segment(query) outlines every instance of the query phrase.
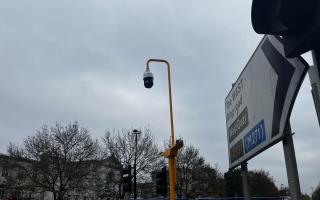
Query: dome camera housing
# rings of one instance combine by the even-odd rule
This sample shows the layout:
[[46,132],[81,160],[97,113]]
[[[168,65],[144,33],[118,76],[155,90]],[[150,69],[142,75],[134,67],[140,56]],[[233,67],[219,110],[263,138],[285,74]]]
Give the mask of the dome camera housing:
[[153,84],[153,79],[154,81],[153,75],[150,71],[149,69],[146,69],[145,73],[144,71],[143,79],[145,88],[152,88]]

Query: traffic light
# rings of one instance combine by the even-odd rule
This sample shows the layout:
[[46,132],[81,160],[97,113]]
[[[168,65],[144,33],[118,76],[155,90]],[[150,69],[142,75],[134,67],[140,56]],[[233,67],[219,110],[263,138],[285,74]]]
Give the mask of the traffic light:
[[131,169],[131,165],[128,165],[128,167],[123,169],[122,172],[122,179],[123,193],[129,192],[127,193],[132,193],[132,180]]
[[286,56],[291,57],[298,56],[314,48],[319,48],[320,38],[319,39],[320,29],[320,0],[253,0],[251,14],[252,25],[255,31],[260,34],[265,34],[278,35],[282,36],[285,50]]
[[167,171],[166,167],[164,167],[160,170],[162,171],[156,172],[156,193],[162,195],[164,197],[168,196],[167,195],[167,186],[168,188],[167,179]]

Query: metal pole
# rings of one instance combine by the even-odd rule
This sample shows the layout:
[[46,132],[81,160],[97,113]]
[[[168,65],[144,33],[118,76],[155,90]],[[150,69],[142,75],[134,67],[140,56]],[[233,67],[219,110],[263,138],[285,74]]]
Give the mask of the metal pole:
[[[166,64],[168,69],[168,81],[169,99],[170,117],[171,137],[171,145],[174,146],[175,144],[174,135],[174,131],[173,112],[172,99],[171,80],[170,65],[168,61],[161,59],[149,59],[147,62],[147,68],[149,68],[149,63],[152,62],[162,62]],[[169,176],[170,200],[175,200],[175,189],[176,169],[176,164],[175,157],[170,157],[169,160]]]
[[171,132],[171,143],[173,147],[175,143],[174,138],[174,130],[173,115],[172,100],[171,83],[170,65],[168,62],[166,62],[168,69],[168,81],[169,97],[170,112],[170,116]]
[[292,134],[290,122],[287,122],[287,124],[284,135],[285,135],[283,141],[283,145],[285,160],[287,174],[289,189],[291,200],[300,200],[301,196],[301,192],[300,187],[299,178],[297,166],[295,153],[293,140],[292,138]]
[[137,178],[136,179],[137,170],[136,172],[137,168],[136,170],[137,155],[137,136],[140,132],[137,130],[133,130],[133,132],[135,135],[135,151],[134,166],[134,199],[137,199],[137,184],[136,180]]
[[135,136],[135,152],[134,167],[134,199],[137,199],[137,195],[136,180],[136,157],[137,153],[136,155],[137,145],[137,133]]
[[150,62],[161,62],[166,64],[167,65],[168,77],[168,81],[169,99],[170,117],[171,137],[171,143],[173,147],[175,143],[174,138],[174,131],[173,114],[172,98],[171,81],[170,65],[169,62],[167,60],[159,59],[150,59],[147,61],[146,68],[149,69],[149,66]]
[[[170,190],[170,199],[173,200],[175,199],[175,188],[176,170],[176,166],[175,157],[170,157],[169,160],[169,176],[170,182],[169,186]],[[166,62],[168,69],[168,81],[169,95],[170,113],[171,134],[171,143],[173,147],[175,143],[174,138],[174,130],[173,115],[172,102],[171,83],[170,66],[168,62]]]
[[241,174],[242,178],[243,190],[244,199],[247,200],[251,200],[251,196],[250,189],[248,181],[248,172],[247,163],[243,163],[242,165],[241,163]]
[[320,76],[319,71],[320,71],[319,67],[320,57],[320,51],[319,49],[315,49],[313,50],[312,51],[312,56],[313,58],[314,66],[310,67],[309,72],[308,70],[309,77],[311,84],[312,90],[311,90],[314,102],[318,120],[319,126],[320,124]]

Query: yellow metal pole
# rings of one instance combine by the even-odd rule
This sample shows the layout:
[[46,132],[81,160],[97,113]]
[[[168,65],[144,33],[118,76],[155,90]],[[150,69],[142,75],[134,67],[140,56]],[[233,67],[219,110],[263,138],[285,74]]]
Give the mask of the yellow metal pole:
[[[160,59],[149,59],[147,62],[147,70],[149,67],[149,63],[152,62],[161,62],[166,63],[168,70],[168,79],[169,99],[170,115],[171,135],[171,146],[172,148],[175,144],[174,135],[174,127],[173,116],[172,99],[171,82],[170,65],[168,61]],[[176,171],[176,167],[175,156],[172,156],[168,158],[169,162],[169,174],[170,200],[175,200],[175,187]]]
[[169,162],[169,186],[170,196],[170,200],[175,200],[175,175],[176,177],[175,170],[175,157],[170,157],[168,158]]
[[171,143],[173,147],[175,142],[174,139],[174,129],[173,116],[172,101],[171,85],[171,78],[170,69],[170,65],[166,60],[166,63],[168,67],[168,81],[169,93],[169,97],[170,111],[170,115],[171,131]]
[[[170,185],[169,183],[170,191],[170,199],[173,200],[175,199],[175,184],[176,174],[175,157],[170,157],[169,160],[169,173]],[[167,61],[166,63],[168,67],[168,80],[169,94],[170,112],[171,131],[171,143],[173,147],[175,143],[174,136],[174,130],[173,115],[172,102],[171,83],[170,65]]]

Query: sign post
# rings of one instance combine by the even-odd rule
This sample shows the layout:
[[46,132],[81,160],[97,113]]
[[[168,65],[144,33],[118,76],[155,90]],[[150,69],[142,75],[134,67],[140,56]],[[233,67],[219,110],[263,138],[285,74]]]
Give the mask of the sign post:
[[[311,90],[314,102],[318,120],[319,126],[320,124],[320,75],[319,70],[320,54],[320,50],[316,50],[312,50],[312,54],[314,66],[310,68],[308,72],[310,81],[311,83],[312,90]],[[320,49],[320,47],[318,48]]]
[[241,172],[243,188],[243,192],[245,200],[251,200],[251,194],[250,187],[248,181],[248,169],[247,164],[246,162],[241,164]]
[[284,134],[285,134],[283,141],[283,147],[285,160],[287,175],[291,200],[300,200],[301,198],[300,182],[299,181],[298,170],[296,160],[294,145],[292,137],[292,132],[290,122],[288,121],[285,132]]

